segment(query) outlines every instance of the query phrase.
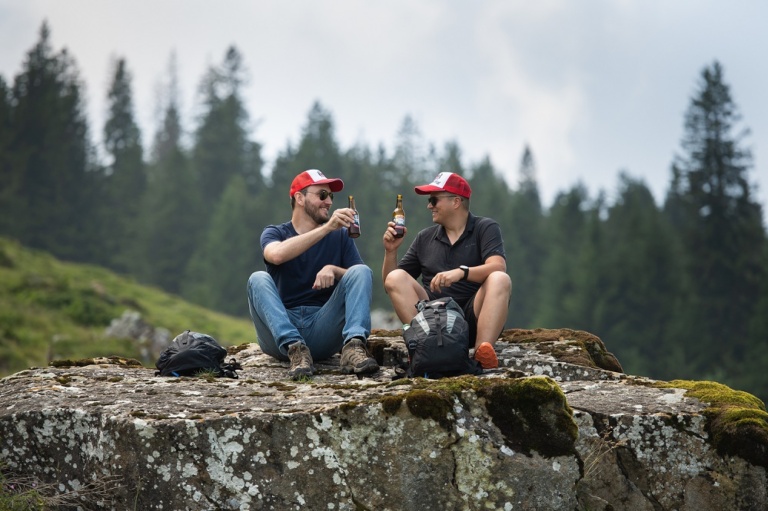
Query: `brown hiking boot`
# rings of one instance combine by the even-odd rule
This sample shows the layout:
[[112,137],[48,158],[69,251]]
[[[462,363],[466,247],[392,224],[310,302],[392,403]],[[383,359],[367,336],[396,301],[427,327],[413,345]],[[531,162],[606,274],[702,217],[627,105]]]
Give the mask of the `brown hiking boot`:
[[314,371],[313,360],[309,348],[302,342],[295,342],[289,346],[288,353],[290,361],[290,368],[287,374],[293,379],[298,379],[302,377],[308,377],[313,375]]
[[378,371],[379,367],[375,359],[369,354],[363,341],[359,338],[355,337],[346,343],[342,350],[340,363],[341,371],[346,374],[353,373],[370,373]]

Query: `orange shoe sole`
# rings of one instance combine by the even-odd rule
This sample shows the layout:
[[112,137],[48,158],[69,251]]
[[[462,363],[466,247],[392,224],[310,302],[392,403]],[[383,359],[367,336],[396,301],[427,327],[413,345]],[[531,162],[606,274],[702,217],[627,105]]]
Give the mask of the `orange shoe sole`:
[[487,342],[483,342],[475,351],[474,357],[480,364],[483,369],[492,369],[498,367],[498,358],[493,345]]

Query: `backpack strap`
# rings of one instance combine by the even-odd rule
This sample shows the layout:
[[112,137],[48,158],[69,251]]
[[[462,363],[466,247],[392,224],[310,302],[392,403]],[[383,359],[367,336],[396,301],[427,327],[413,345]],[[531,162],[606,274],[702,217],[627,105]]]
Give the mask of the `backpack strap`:
[[435,319],[437,330],[437,345],[441,347],[443,346],[443,327],[447,325],[447,314],[446,309],[443,305],[439,305],[435,307]]

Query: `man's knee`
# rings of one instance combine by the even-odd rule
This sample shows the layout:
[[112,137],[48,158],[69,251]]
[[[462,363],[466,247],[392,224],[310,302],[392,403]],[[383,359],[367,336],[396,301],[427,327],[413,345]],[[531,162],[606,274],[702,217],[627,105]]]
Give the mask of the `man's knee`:
[[384,285],[385,291],[389,294],[390,291],[397,289],[403,289],[407,284],[409,279],[413,279],[408,273],[401,269],[395,269],[388,274],[384,281]]
[[267,271],[256,271],[251,274],[248,280],[248,289],[257,289],[267,284],[272,282],[272,278]]
[[359,278],[369,279],[372,280],[372,271],[367,265],[363,264],[358,264],[349,268],[345,274],[345,276],[348,275],[352,278],[358,279]]
[[502,300],[508,304],[511,298],[512,284],[510,276],[506,273],[501,271],[495,271],[488,276],[481,287],[484,297],[483,301],[491,300],[495,301]]

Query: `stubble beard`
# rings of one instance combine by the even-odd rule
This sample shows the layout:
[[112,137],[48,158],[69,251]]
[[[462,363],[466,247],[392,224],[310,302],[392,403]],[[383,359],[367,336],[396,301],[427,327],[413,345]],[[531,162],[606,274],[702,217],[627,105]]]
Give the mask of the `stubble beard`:
[[308,202],[305,202],[304,207],[305,212],[317,225],[321,225],[327,222],[329,218],[329,210],[313,205]]

